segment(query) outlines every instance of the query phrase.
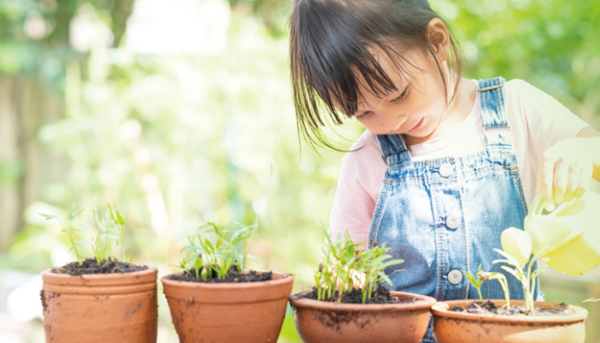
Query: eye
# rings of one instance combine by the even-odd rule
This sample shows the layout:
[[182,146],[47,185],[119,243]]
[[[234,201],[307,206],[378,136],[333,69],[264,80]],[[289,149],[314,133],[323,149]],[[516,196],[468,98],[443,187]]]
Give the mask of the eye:
[[392,102],[398,102],[404,100],[407,96],[408,92],[407,94],[407,87],[399,96],[392,100]]
[[373,112],[369,111],[366,111],[361,114],[357,116],[354,117],[358,120],[361,121],[367,117]]

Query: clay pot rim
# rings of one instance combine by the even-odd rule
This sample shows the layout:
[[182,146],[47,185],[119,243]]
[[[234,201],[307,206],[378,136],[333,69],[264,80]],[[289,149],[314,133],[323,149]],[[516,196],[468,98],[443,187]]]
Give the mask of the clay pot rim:
[[304,291],[290,296],[289,300],[291,305],[295,307],[311,308],[321,310],[339,310],[363,312],[391,311],[404,311],[425,310],[429,311],[436,302],[434,298],[428,296],[412,293],[390,291],[390,294],[401,297],[402,299],[415,298],[418,300],[413,303],[403,303],[399,304],[393,303],[389,304],[358,304],[336,303],[328,302],[305,298],[299,298],[300,295],[305,293]]
[[[169,284],[173,286],[189,288],[216,289],[222,290],[225,289],[237,290],[241,289],[258,288],[285,284],[293,281],[294,278],[292,274],[275,271],[262,271],[254,270],[258,273],[270,272],[274,274],[282,277],[278,279],[254,282],[210,283],[176,280],[169,279],[170,276],[183,274],[179,273],[169,274],[162,277],[160,281],[164,284]],[[245,270],[247,273],[249,270]]]
[[117,279],[129,276],[136,276],[150,274],[158,272],[157,267],[149,265],[144,265],[148,267],[147,269],[133,272],[121,273],[114,273],[108,274],[104,273],[75,275],[55,273],[51,270],[56,267],[45,269],[41,272],[42,277],[57,279],[63,279],[80,278],[93,280],[102,279]]
[[[457,300],[438,302],[432,306],[431,310],[435,318],[439,317],[456,319],[470,321],[493,322],[512,323],[538,323],[557,324],[581,321],[587,318],[588,314],[587,310],[579,306],[569,305],[567,309],[575,311],[574,314],[555,316],[535,316],[529,317],[493,315],[484,315],[459,312],[449,312],[450,306],[456,305],[463,306],[479,300],[477,299],[470,299],[468,300]],[[534,302],[534,306],[545,308],[559,308],[560,304],[547,302]],[[483,299],[485,301],[489,300],[498,306],[502,306],[507,302],[502,299]],[[511,300],[511,305],[524,305],[524,300]]]

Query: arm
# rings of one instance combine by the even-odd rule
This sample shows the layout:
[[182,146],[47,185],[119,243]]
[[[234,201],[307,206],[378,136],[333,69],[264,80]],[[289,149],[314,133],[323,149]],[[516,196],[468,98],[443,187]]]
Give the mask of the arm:
[[586,126],[576,137],[562,140],[553,145],[543,153],[540,174],[541,188],[545,205],[547,211],[551,211],[557,205],[583,195],[589,185],[592,178],[600,182],[600,132]]

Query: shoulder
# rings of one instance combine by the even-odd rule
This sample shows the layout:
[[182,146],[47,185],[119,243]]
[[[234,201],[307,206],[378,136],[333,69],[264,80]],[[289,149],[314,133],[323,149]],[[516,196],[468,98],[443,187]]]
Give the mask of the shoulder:
[[508,89],[514,91],[525,91],[525,92],[529,91],[533,89],[537,89],[537,88],[526,81],[521,79],[511,79],[513,80],[506,81],[505,86]]
[[357,141],[353,144],[350,150],[343,159],[343,166],[346,165],[362,164],[367,161],[372,161],[376,159],[381,159],[381,150],[379,146],[376,138],[374,134],[367,130],[365,130],[361,135]]
[[345,156],[342,163],[340,175],[340,181],[346,181],[355,184],[361,184],[366,188],[370,188],[371,180],[382,178],[387,167],[381,156],[381,150],[374,134],[366,130],[353,145],[351,149]]
[[550,105],[555,105],[559,103],[557,100],[539,88],[521,79],[513,79],[506,82],[505,87],[507,100],[519,104],[523,107],[546,107]]
[[513,79],[506,82],[505,87],[505,91],[507,100],[524,104],[527,103],[534,103],[539,100],[540,97],[550,97],[540,89],[521,79]]

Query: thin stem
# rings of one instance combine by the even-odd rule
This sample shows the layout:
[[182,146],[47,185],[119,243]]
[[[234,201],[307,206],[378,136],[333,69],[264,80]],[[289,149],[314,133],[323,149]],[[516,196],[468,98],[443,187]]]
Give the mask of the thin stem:
[[121,237],[121,247],[122,257],[122,261],[125,261],[126,259],[124,243],[124,226],[120,225],[119,225]]
[[510,309],[510,297],[508,283],[506,279],[504,278],[503,278],[499,280],[504,292],[506,301],[507,310]]

